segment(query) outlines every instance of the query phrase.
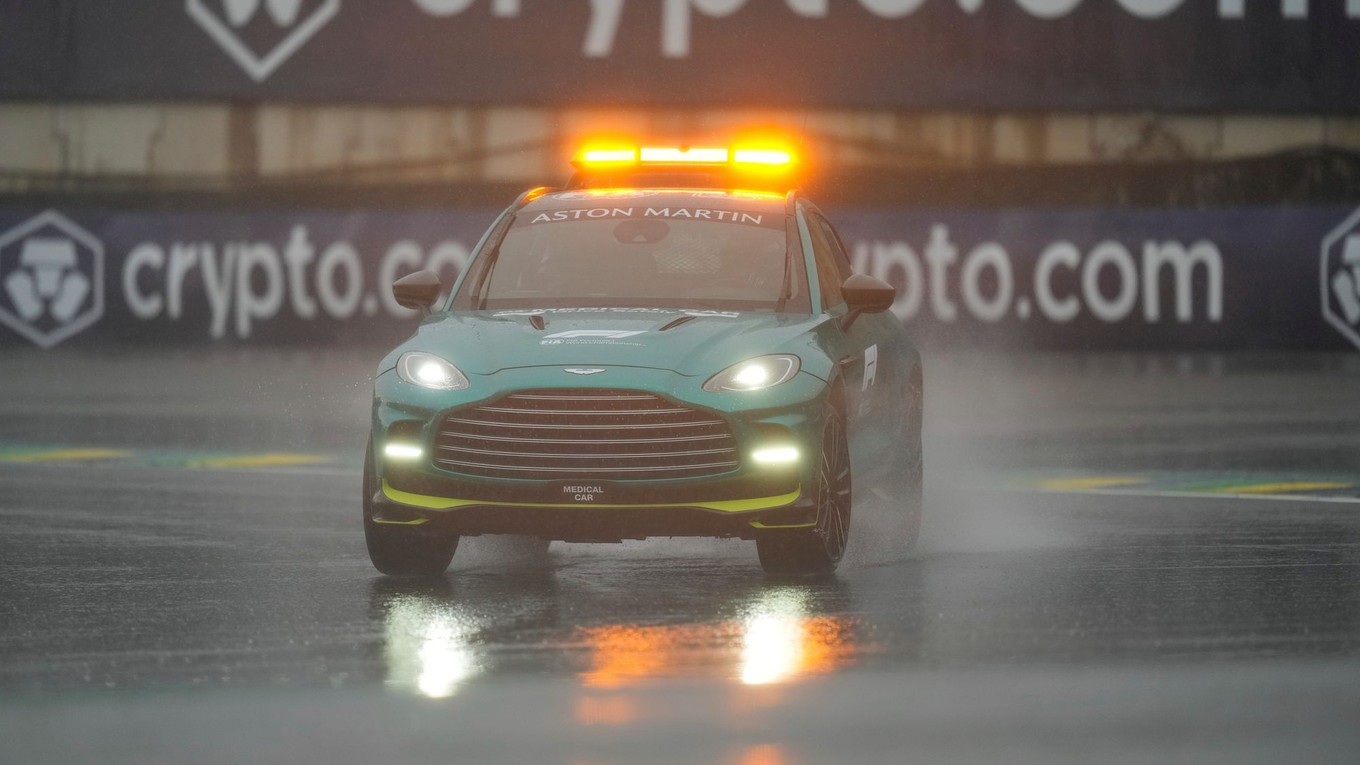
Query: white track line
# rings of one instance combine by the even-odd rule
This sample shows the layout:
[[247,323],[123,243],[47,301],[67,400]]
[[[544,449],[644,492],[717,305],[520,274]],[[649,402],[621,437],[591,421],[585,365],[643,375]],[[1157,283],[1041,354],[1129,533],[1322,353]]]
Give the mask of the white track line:
[[1122,496],[1150,498],[1231,499],[1281,501],[1334,504],[1353,504],[1360,505],[1360,497],[1346,496],[1327,496],[1276,494],[1249,494],[1175,491],[1083,489],[1055,490],[1056,489],[1020,488],[1015,491],[1035,494],[1084,495],[1118,497]]

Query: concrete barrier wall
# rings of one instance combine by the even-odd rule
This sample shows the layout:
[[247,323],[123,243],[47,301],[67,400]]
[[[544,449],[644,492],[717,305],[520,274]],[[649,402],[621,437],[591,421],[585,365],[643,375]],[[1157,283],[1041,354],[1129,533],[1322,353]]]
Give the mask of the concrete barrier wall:
[[831,170],[850,171],[895,166],[920,169],[1233,160],[1313,146],[1360,152],[1360,117],[1220,114],[1019,113],[724,109],[543,107],[168,103],[0,103],[0,190],[22,191],[39,178],[124,179],[144,184],[223,183],[290,179],[324,172],[356,181],[510,182],[531,185],[564,175],[575,148],[596,134],[618,132],[635,135],[707,136],[761,123],[808,139],[809,159]]

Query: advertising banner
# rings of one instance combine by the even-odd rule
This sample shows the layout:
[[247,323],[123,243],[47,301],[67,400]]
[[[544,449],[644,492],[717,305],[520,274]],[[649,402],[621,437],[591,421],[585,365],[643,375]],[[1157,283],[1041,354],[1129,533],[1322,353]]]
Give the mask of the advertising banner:
[[1360,0],[383,0],[68,0],[64,2],[10,2],[0,12],[0,98],[131,100],[212,99],[275,101],[543,104],[586,104],[1081,110],[1116,109],[1360,112]]
[[[1196,210],[827,210],[841,230],[856,270],[886,279],[900,291],[893,310],[923,346],[943,348],[1155,349],[1360,349],[1360,211],[1341,206]],[[379,211],[163,212],[0,208],[0,347],[87,348],[120,344],[191,345],[213,343],[351,344],[394,341],[413,330],[416,315],[396,304],[389,287],[394,280],[415,270],[432,269],[452,285],[497,209]]]

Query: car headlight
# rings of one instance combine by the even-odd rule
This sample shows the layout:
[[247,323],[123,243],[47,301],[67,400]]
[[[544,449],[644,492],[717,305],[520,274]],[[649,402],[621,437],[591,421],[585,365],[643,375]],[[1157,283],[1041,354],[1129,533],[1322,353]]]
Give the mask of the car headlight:
[[470,384],[467,378],[449,362],[432,354],[421,352],[407,352],[400,357],[396,366],[398,375],[403,381],[426,388],[441,390],[462,390],[468,388]]
[[708,380],[702,388],[708,391],[752,391],[765,389],[787,382],[800,370],[800,362],[796,356],[779,354],[759,357],[736,364],[724,370]]

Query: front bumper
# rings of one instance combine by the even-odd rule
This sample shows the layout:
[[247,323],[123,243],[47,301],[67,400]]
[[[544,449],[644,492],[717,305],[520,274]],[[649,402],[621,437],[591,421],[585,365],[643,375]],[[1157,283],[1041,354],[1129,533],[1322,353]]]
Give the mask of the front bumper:
[[799,488],[783,496],[700,503],[629,505],[582,503],[539,504],[459,499],[416,494],[395,489],[386,480],[372,499],[375,521],[384,524],[433,527],[456,535],[519,534],[565,541],[610,542],[659,536],[753,537],[765,529],[807,527],[816,522],[815,500]]

